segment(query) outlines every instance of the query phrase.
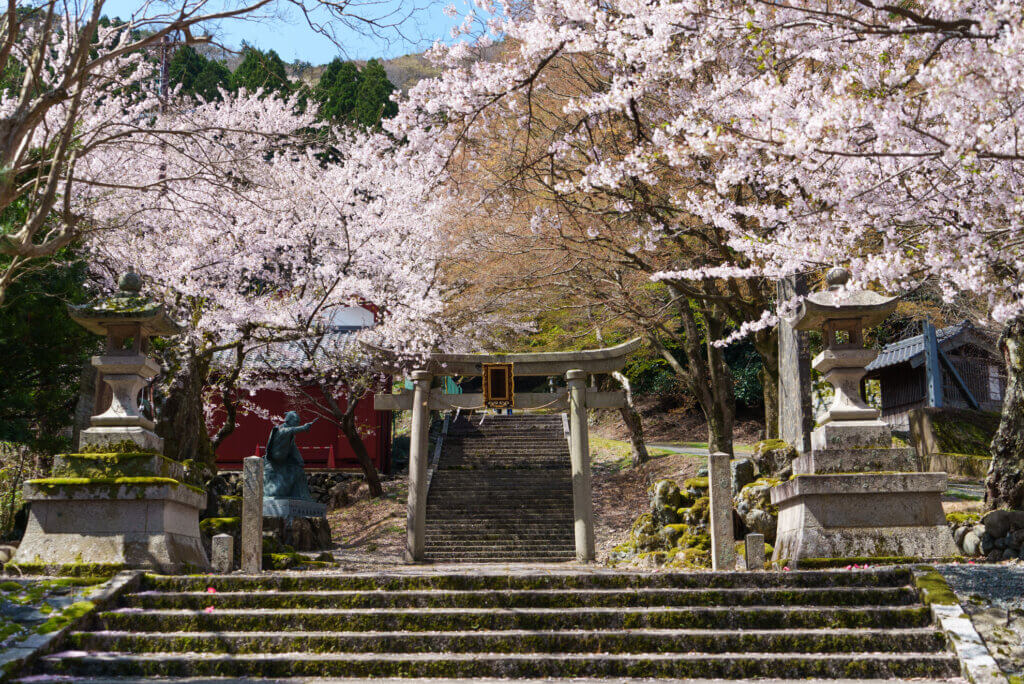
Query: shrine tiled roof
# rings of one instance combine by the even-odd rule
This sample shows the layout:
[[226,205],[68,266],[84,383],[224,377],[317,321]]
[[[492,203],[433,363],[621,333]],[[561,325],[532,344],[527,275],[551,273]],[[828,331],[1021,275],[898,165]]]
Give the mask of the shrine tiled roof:
[[[877,358],[865,367],[868,372],[909,362],[916,366],[917,357],[923,356],[925,349],[923,333],[885,346],[881,349]],[[970,321],[965,320],[957,324],[936,330],[936,338],[939,345],[946,351],[957,348],[963,343],[956,339],[963,333],[975,329]]]

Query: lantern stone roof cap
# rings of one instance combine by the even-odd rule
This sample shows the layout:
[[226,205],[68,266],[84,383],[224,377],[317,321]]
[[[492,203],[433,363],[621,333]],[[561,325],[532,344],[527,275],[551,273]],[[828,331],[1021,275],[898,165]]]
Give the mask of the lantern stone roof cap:
[[861,327],[866,328],[878,325],[897,307],[898,296],[885,296],[873,291],[865,290],[841,291],[849,280],[850,274],[845,268],[832,268],[826,276],[826,281],[829,286],[828,290],[813,293],[805,297],[792,321],[793,326],[799,330],[820,330],[827,321],[857,319],[861,319]]
[[105,336],[109,327],[115,326],[140,325],[142,334],[149,337],[174,335],[182,332],[184,327],[172,320],[162,305],[141,294],[141,279],[132,269],[119,278],[119,291],[111,297],[100,299],[85,305],[69,305],[69,315],[76,322],[91,332]]

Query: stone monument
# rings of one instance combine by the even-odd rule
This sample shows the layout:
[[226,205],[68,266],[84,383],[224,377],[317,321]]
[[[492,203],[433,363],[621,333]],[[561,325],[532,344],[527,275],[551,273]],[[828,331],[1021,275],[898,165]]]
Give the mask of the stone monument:
[[326,506],[313,500],[309,490],[303,460],[295,441],[296,435],[309,430],[315,421],[302,425],[296,412],[289,410],[283,423],[273,428],[267,442],[263,465],[263,506],[264,526],[276,536],[281,543],[292,546],[298,550],[313,550],[330,546],[330,530],[326,520]]
[[771,502],[779,507],[778,531],[772,559],[798,565],[802,558],[888,557],[941,558],[957,554],[941,505],[941,496],[946,488],[946,473],[919,473],[914,449],[892,449],[890,427],[879,419],[879,411],[865,404],[859,392],[866,366],[878,353],[863,347],[863,329],[880,323],[896,306],[896,298],[869,291],[841,292],[850,278],[846,269],[832,269],[827,275],[828,291],[809,294],[791,322],[795,330],[822,329],[824,350],[813,359],[813,366],[834,386],[834,400],[811,434],[811,451],[793,459],[793,478],[772,489]]
[[27,568],[91,563],[174,572],[184,569],[205,570],[210,566],[200,538],[199,513],[206,503],[204,491],[186,483],[183,465],[162,455],[163,441],[153,432],[154,422],[140,413],[136,397],[158,372],[159,366],[147,356],[150,337],[174,335],[181,331],[160,306],[141,295],[141,278],[131,270],[119,280],[120,291],[114,297],[89,305],[70,308],[71,317],[89,330],[107,337],[104,352],[91,360],[113,392],[109,409],[91,418],[90,427],[80,433],[80,453],[56,456],[51,477],[27,481],[23,497],[32,504],[26,533],[12,563]]

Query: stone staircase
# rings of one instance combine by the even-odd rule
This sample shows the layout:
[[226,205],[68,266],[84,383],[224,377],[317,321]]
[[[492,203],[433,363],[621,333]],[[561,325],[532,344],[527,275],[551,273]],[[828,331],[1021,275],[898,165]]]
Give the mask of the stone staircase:
[[297,573],[256,576],[148,576],[114,608],[94,615],[90,624],[69,635],[61,651],[36,662],[34,675],[107,678],[369,678],[373,677],[608,678],[845,678],[956,678],[960,667],[921,602],[909,570],[756,572],[752,573],[667,573],[510,569],[499,573],[485,567],[473,571],[363,575]]
[[426,560],[437,562],[557,562],[573,560],[575,556],[572,487],[568,447],[560,415],[529,415],[495,416],[487,415],[481,425],[480,417],[460,418],[452,423],[444,440],[440,458],[432,476],[427,499],[425,538]]

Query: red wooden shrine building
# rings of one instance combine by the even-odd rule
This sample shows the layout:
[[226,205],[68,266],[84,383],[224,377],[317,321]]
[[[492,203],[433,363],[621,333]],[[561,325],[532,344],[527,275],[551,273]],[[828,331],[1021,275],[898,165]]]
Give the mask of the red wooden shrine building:
[[[297,437],[296,442],[308,470],[359,470],[360,466],[343,432],[331,422],[321,418],[306,432]],[[267,439],[275,421],[252,412],[238,412],[235,430],[217,447],[217,468],[223,470],[240,470],[245,456],[263,456]],[[368,453],[379,472],[390,472],[392,412],[374,411],[372,391],[359,402],[356,411],[356,420]],[[303,423],[311,421],[315,416],[307,409],[296,405],[296,400],[283,392],[274,390],[260,390],[247,399],[262,409],[261,413],[275,417],[283,416],[288,410],[297,410]],[[339,334],[373,325],[373,313],[366,308],[352,307],[336,312],[332,317],[332,325]],[[339,408],[345,409],[344,397],[338,397]]]

